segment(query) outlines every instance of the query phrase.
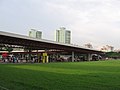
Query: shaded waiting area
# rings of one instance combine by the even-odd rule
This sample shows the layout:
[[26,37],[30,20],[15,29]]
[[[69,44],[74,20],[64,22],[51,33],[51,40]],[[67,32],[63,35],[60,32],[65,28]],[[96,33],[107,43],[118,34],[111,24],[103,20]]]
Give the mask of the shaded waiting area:
[[[11,46],[14,48],[14,46],[20,46],[21,48],[25,48],[29,51],[27,51],[29,61],[30,59],[31,61],[31,55],[32,57],[33,51],[37,51],[33,53],[37,53],[36,54],[37,56],[41,55],[42,57],[42,62],[49,62],[47,61],[49,57],[50,58],[54,56],[58,57],[62,55],[71,55],[71,57],[70,57],[72,62],[76,61],[75,60],[75,57],[77,57],[82,54],[83,56],[83,53],[86,57],[85,59],[90,61],[91,59],[91,55],[94,54],[99,54],[103,53],[103,52],[91,49],[81,47],[72,45],[73,44],[68,44],[60,43],[48,40],[40,39],[32,38],[27,36],[16,34],[0,31],[0,45],[4,45]],[[21,54],[24,55],[26,54]],[[23,53],[25,53],[24,51]],[[50,60],[49,61],[50,63]]]

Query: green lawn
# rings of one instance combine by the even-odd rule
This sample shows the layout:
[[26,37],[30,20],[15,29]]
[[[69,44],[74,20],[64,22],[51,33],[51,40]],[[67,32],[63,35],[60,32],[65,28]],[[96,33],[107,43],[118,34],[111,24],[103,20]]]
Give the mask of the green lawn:
[[[77,62],[71,63],[73,62],[57,63],[39,64],[0,64],[0,90],[120,90],[120,60],[110,60],[112,61],[108,61],[82,62]],[[2,88],[6,88],[7,89],[2,89]]]

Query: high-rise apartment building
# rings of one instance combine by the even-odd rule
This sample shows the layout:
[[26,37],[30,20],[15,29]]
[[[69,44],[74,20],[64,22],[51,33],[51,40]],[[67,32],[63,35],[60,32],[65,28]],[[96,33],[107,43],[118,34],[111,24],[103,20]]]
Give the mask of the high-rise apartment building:
[[71,43],[71,31],[65,29],[67,28],[64,27],[60,27],[60,29],[56,30],[56,41],[59,42],[69,44]]
[[40,39],[42,38],[42,32],[40,31],[34,30],[36,29],[31,29],[29,32],[29,36],[32,37]]

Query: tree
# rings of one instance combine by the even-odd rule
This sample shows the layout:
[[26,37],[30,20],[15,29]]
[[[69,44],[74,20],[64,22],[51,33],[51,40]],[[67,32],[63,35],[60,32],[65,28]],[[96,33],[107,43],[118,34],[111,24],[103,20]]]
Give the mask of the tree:
[[118,52],[107,52],[106,55],[107,57],[112,58],[119,58],[120,57],[120,53]]

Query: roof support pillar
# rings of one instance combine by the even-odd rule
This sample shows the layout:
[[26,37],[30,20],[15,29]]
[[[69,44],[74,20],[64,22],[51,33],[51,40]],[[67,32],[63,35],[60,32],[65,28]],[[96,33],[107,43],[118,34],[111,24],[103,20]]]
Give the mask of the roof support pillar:
[[91,61],[92,59],[92,54],[88,53],[90,54],[87,54],[87,61]]
[[28,58],[29,56],[29,61],[31,61],[31,54],[32,50],[30,48],[29,50],[29,54]]
[[74,52],[72,50],[72,62],[74,62]]

